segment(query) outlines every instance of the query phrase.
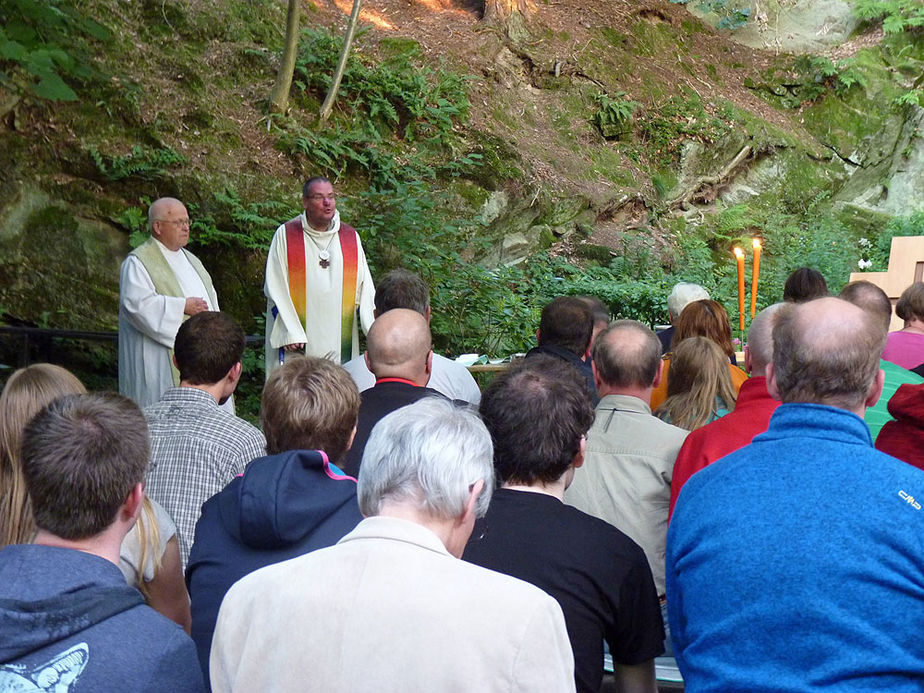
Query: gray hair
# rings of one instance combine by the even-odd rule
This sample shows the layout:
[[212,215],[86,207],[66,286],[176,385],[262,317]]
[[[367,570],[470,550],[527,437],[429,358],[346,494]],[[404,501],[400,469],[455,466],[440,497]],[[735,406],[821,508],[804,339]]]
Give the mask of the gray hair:
[[390,413],[375,425],[365,447],[358,482],[359,509],[366,517],[378,515],[384,502],[391,501],[413,505],[427,514],[445,519],[459,518],[464,511],[472,485],[483,478],[484,488],[476,502],[475,511],[479,518],[487,511],[494,485],[493,448],[489,432],[474,410],[439,397],[429,397]]
[[845,409],[853,409],[863,404],[879,372],[879,359],[887,338],[876,315],[833,296],[787,306],[779,311],[773,331],[773,361],[778,389],[783,402],[802,402],[824,404]]
[[668,310],[671,316],[675,318],[679,317],[683,310],[688,304],[698,300],[704,300],[710,298],[706,289],[696,283],[680,282],[674,286],[667,299]]
[[752,321],[747,336],[747,344],[753,370],[760,375],[764,373],[768,364],[772,362],[773,354],[773,329],[776,322],[776,313],[787,304],[780,302],[769,306],[760,311]]

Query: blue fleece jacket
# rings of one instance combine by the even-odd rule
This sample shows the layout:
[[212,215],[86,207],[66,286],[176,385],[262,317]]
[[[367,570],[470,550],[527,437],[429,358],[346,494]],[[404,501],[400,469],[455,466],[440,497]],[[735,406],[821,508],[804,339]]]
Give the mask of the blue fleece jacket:
[[140,592],[128,586],[118,567],[101,557],[72,549],[33,545],[12,545],[0,550],[0,691],[47,691],[57,693],[120,691],[198,693],[203,690],[202,676],[196,661],[194,645],[180,627],[144,605]]
[[858,416],[838,408],[809,404],[783,404],[774,413],[767,431],[743,448],[695,474],[683,487],[669,528],[667,547],[667,589],[669,620],[676,657],[688,691],[921,691],[924,686],[924,647],[919,618],[924,608],[924,472],[873,449],[868,428]]

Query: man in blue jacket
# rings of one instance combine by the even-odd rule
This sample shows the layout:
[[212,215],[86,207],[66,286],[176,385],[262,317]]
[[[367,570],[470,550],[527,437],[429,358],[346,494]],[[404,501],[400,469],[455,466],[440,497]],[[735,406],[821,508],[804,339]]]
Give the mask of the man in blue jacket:
[[704,691],[919,691],[924,677],[924,648],[916,615],[924,602],[924,557],[922,551],[924,472],[874,449],[862,413],[879,399],[884,381],[878,362],[886,336],[883,324],[874,314],[834,297],[781,308],[773,333],[773,359],[766,372],[768,392],[782,402],[771,418],[768,430],[746,446],[691,476],[678,500],[668,532],[667,557],[668,612],[675,653],[689,693]]
[[262,394],[261,417],[268,456],[251,460],[243,473],[203,504],[185,576],[191,597],[192,633],[207,682],[209,655],[217,615],[225,593],[240,578],[260,568],[336,543],[362,520],[357,501],[356,480],[344,474],[338,466],[350,446],[355,432],[360,400],[356,386],[344,368],[324,358],[302,357],[290,359],[271,374]]
[[180,627],[146,606],[140,593],[127,585],[118,567],[121,541],[136,521],[143,499],[143,479],[149,451],[147,427],[138,406],[120,395],[75,395],[57,399],[33,418],[23,433],[22,452],[23,469],[38,531],[33,544],[11,545],[0,551],[0,691],[51,691],[71,693],[120,690],[198,692],[203,690],[202,676],[197,665],[193,643]]

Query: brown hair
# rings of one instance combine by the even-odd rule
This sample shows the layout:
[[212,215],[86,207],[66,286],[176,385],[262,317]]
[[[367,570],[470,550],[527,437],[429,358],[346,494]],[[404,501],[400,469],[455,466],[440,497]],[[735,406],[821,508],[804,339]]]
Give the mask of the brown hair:
[[180,326],[175,338],[174,351],[181,380],[192,385],[212,385],[222,381],[232,368],[241,360],[245,346],[245,335],[243,330],[230,314],[216,311],[205,311],[191,317]]
[[924,282],[919,281],[912,284],[903,291],[895,307],[895,313],[901,319],[907,321],[915,320],[924,321]]
[[33,416],[54,400],[64,395],[85,393],[86,389],[76,376],[60,366],[40,362],[14,372],[7,382],[0,396],[0,546],[30,542],[36,530],[23,473],[20,451],[22,431]]
[[486,389],[480,402],[479,411],[494,443],[494,465],[498,481],[531,485],[556,482],[570,467],[580,447],[582,437],[589,429],[594,419],[594,410],[587,394],[586,383],[575,367],[556,357],[540,354],[525,360],[495,377]]
[[706,424],[713,418],[719,400],[729,411],[733,409],[736,401],[736,395],[729,371],[729,363],[716,343],[705,337],[692,337],[681,342],[672,354],[668,381],[667,400],[656,410],[656,415],[679,427],[692,431]]
[[691,302],[683,309],[676,326],[671,345],[673,351],[681,341],[696,336],[707,337],[716,343],[729,358],[735,355],[731,339],[731,329],[728,315],[724,307],[715,300],[705,299]]
[[348,449],[350,438],[357,421],[360,402],[359,393],[351,377],[342,367],[324,358],[310,357],[290,358],[283,366],[273,371],[263,391],[261,403],[261,421],[267,444],[267,453],[271,455],[290,450],[308,449],[325,451],[332,463],[338,463]]
[[37,527],[65,540],[82,540],[98,535],[114,522],[118,512],[135,485],[143,481],[149,458],[148,428],[144,417],[137,405],[128,398],[113,393],[68,395],[54,400],[31,419],[22,433],[22,465]]

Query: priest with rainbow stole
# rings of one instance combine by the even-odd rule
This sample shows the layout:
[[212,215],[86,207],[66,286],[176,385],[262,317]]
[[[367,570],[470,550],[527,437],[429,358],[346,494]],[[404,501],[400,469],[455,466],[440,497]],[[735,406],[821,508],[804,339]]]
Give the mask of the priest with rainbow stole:
[[[179,385],[179,374],[173,362],[173,347],[176,334],[183,321],[199,312],[220,310],[211,277],[197,258],[185,248],[190,236],[190,220],[186,207],[177,199],[166,197],[155,201],[149,208],[148,221],[151,237],[128,255],[122,264],[120,274],[119,333],[119,392],[132,399],[142,408],[155,403],[168,388]],[[224,406],[233,411],[230,397]]]
[[352,226],[341,223],[331,182],[322,176],[308,179],[303,188],[303,214],[279,226],[271,243],[268,255],[264,291],[267,298],[266,334],[266,376],[283,363],[288,355],[303,352],[309,355],[330,358],[338,363],[344,363],[359,355],[357,308],[363,331],[367,332],[373,321],[375,289],[358,234]]

